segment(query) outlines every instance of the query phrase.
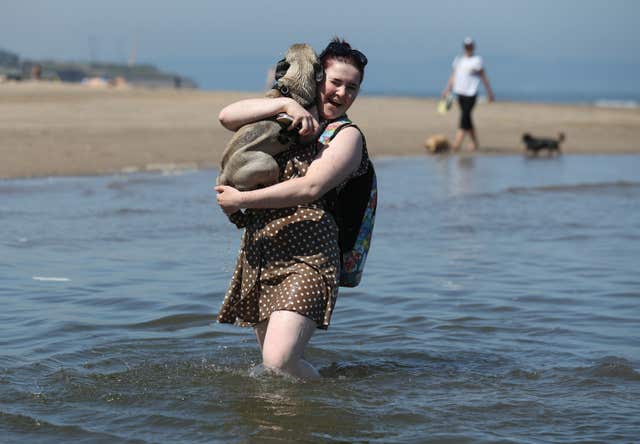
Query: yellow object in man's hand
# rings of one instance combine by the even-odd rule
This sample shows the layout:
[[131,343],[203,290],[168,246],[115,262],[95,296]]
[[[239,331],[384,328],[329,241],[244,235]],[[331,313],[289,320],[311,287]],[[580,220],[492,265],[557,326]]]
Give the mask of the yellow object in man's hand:
[[443,99],[442,99],[438,101],[437,108],[437,112],[440,114],[446,114],[447,111],[446,106],[446,101]]
[[454,97],[453,94],[448,94],[446,97],[438,101],[437,108],[437,112],[440,114],[445,114],[448,112],[452,105]]

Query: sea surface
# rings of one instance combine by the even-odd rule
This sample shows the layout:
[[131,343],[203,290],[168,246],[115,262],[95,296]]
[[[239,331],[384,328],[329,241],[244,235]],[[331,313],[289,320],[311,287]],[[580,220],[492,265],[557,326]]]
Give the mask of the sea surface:
[[316,333],[306,354],[324,376],[319,382],[300,383],[260,371],[260,358],[252,331],[214,322],[237,255],[240,235],[214,203],[214,170],[163,173],[0,181],[0,442],[7,443],[581,443],[631,443],[640,440],[640,155],[577,155],[532,159],[514,156],[376,158],[380,198],[372,248],[361,286],[341,291],[329,331]]
[[[604,61],[596,56],[598,51],[594,51],[588,59],[555,56],[535,57],[530,54],[512,54],[486,53],[481,50],[493,91],[498,101],[507,101],[590,105],[607,108],[622,108],[637,109],[640,105],[640,91],[637,80],[640,75],[640,57],[627,61]],[[452,62],[459,48],[457,42],[450,55],[439,56],[429,51],[407,56],[407,48],[403,48],[380,52],[365,49],[370,61],[360,95],[395,96],[439,98],[442,91],[451,73]],[[161,66],[170,71],[182,73],[196,82],[199,87],[205,90],[221,90],[252,91],[261,95],[271,84],[267,79],[267,72],[282,55],[278,45],[267,45],[264,49],[251,54],[212,54],[206,57],[199,56],[169,55],[155,59]],[[479,93],[481,97],[487,93],[481,86]],[[317,43],[316,47],[325,46],[323,41]]]

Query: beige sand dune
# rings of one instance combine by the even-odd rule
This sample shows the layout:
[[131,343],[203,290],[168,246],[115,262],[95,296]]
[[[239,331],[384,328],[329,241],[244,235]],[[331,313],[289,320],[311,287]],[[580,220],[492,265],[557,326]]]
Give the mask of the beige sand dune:
[[[59,175],[84,175],[147,170],[217,166],[222,151],[231,134],[217,123],[217,114],[224,105],[242,98],[260,96],[260,93],[216,92],[189,90],[119,88],[93,89],[80,85],[26,82],[0,84],[0,178],[8,178]],[[491,104],[479,103],[474,116],[480,139],[480,153],[523,153],[520,138],[523,132],[552,137],[561,130],[568,136],[562,150],[566,153],[640,153],[640,110],[603,108],[589,106],[536,104],[499,101]],[[436,100],[398,97],[378,97],[362,95],[354,105],[349,115],[365,132],[372,156],[393,155],[428,155],[423,145],[428,136],[441,133],[453,137],[458,116],[455,108],[444,116],[436,113]]]

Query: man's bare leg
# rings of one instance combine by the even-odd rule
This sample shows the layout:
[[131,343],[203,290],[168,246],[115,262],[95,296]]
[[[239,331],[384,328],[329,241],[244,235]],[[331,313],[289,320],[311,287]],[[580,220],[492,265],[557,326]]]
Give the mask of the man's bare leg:
[[468,129],[468,133],[470,137],[470,141],[469,146],[470,151],[475,151],[478,149],[479,145],[477,135],[474,128]]
[[462,129],[458,129],[456,133],[452,147],[453,150],[455,151],[459,150],[462,145],[465,135],[465,131]]

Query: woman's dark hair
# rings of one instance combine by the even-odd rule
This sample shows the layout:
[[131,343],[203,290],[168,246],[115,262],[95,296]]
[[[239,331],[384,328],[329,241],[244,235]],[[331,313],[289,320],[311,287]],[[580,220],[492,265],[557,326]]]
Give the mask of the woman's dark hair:
[[334,37],[324,50],[320,54],[319,58],[324,68],[326,68],[328,60],[338,60],[342,62],[350,64],[358,69],[361,75],[360,84],[364,77],[365,66],[367,65],[368,61],[366,56],[360,51],[352,48],[350,44],[344,40],[337,37]]

